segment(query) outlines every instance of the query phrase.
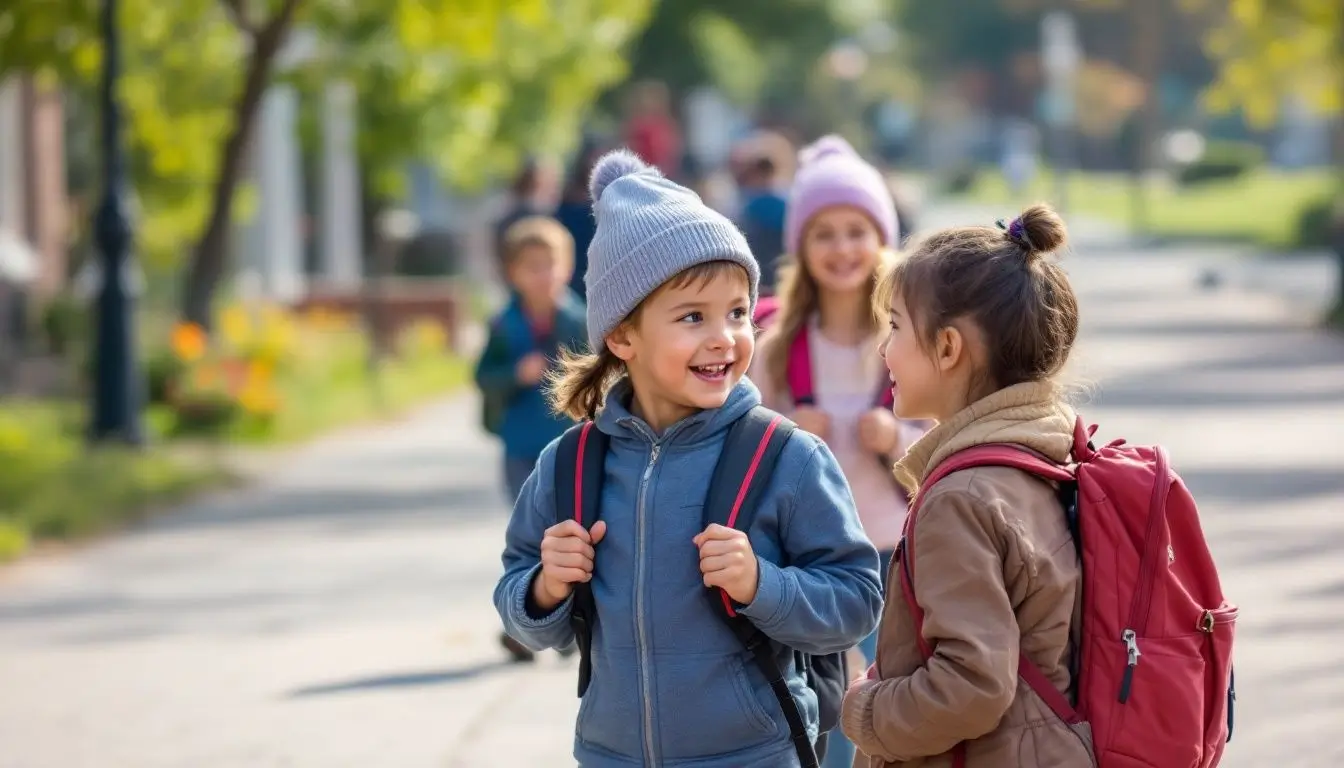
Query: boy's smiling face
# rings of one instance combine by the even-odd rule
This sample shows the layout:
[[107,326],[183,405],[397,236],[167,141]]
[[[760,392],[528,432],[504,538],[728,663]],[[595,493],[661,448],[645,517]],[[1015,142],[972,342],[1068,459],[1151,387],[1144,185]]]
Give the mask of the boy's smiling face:
[[646,299],[631,321],[617,328],[607,339],[608,348],[627,365],[635,394],[634,411],[658,432],[699,410],[721,407],[749,367],[754,349],[754,333],[750,312],[750,287],[745,270],[728,262],[716,262],[686,271],[663,285]]

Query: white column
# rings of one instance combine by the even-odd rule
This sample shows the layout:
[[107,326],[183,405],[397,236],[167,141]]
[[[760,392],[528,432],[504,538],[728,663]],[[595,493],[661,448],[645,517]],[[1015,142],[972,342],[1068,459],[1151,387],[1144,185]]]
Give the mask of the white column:
[[289,86],[272,86],[264,96],[259,114],[253,154],[253,172],[259,193],[256,218],[251,229],[245,272],[252,273],[242,279],[251,283],[265,297],[282,303],[299,299],[304,289],[303,254],[301,232],[302,201],[301,166],[297,135],[297,95]]
[[26,225],[24,201],[24,188],[25,166],[23,155],[23,137],[22,90],[19,78],[11,77],[0,81],[0,228],[8,228],[16,237],[26,238]]
[[333,82],[326,86],[323,97],[322,147],[320,271],[326,283],[348,286],[358,284],[362,271],[362,242],[360,181],[355,142],[355,91],[349,83]]

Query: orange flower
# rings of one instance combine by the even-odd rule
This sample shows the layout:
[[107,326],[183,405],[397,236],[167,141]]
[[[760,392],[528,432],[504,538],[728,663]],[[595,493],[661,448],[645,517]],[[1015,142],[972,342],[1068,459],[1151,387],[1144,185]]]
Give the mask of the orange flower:
[[189,363],[199,360],[205,355],[208,342],[207,336],[201,327],[193,323],[187,322],[179,322],[172,330],[170,342],[172,350],[179,360]]

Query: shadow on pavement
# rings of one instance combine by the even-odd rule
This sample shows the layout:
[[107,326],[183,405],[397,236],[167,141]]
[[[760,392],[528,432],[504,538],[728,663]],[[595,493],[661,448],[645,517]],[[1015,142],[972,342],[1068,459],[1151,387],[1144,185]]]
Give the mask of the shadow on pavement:
[[[1344,471],[1328,467],[1312,468],[1302,467],[1226,466],[1215,469],[1181,469],[1178,459],[1174,465],[1196,500],[1203,502],[1218,501],[1245,503],[1257,503],[1266,505],[1249,511],[1260,513],[1272,512],[1273,505],[1344,493]],[[1344,528],[1340,528],[1341,546],[1344,547]]]
[[373,690],[394,689],[440,685],[455,683],[501,671],[515,665],[507,660],[497,660],[456,668],[377,676],[300,688],[286,694],[286,698],[302,698]]

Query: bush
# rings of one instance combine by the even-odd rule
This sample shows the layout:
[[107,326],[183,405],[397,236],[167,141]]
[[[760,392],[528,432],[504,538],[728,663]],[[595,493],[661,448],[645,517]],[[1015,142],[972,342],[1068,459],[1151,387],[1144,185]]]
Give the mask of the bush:
[[67,357],[88,347],[91,319],[85,306],[69,295],[60,295],[50,300],[42,310],[40,321],[47,349],[54,355]]
[[0,405],[0,481],[0,562],[21,555],[31,540],[92,534],[140,516],[149,503],[180,498],[191,490],[226,479],[227,475],[216,466],[189,464],[153,448],[141,451],[112,447],[93,450],[84,445],[82,409],[73,403],[17,400]]
[[1333,196],[1326,196],[1304,204],[1300,209],[1297,218],[1293,245],[1298,248],[1319,248],[1331,246],[1333,242],[1336,204]]
[[1181,186],[1191,186],[1203,183],[1237,179],[1264,164],[1264,151],[1256,145],[1242,142],[1215,141],[1208,144],[1205,153],[1200,159],[1181,168],[1176,178]]
[[331,427],[448,391],[466,379],[466,364],[451,353],[445,331],[436,321],[424,320],[407,327],[396,341],[396,354],[383,364],[376,379],[370,371],[367,338],[357,318],[320,309],[301,315],[273,307],[250,309],[234,305],[221,311],[213,337],[190,323],[174,327],[165,350],[153,357],[161,381],[152,388],[163,396],[156,412],[163,414],[166,435],[270,441],[305,437]]
[[950,195],[959,195],[966,194],[975,185],[979,175],[979,169],[973,166],[969,166],[954,171],[948,179],[945,186],[945,192]]

